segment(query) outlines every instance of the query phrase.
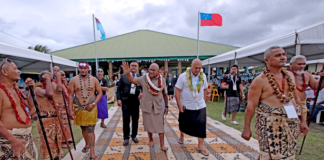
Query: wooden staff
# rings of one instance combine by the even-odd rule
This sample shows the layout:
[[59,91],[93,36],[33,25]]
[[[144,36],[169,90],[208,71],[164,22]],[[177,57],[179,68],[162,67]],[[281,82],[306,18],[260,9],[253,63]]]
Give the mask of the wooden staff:
[[[62,89],[62,94],[64,102],[64,103],[66,110],[68,122],[69,126],[72,139],[74,148],[76,151],[76,147],[74,138],[71,124],[69,117],[69,113],[67,107],[68,107],[66,103],[66,100],[64,95],[64,91]],[[69,143],[67,142],[66,142],[67,144]]]
[[[322,82],[324,78],[324,77],[321,76],[319,82],[319,83],[316,94],[313,105],[310,116],[308,118],[307,124],[309,127],[311,120],[312,116],[314,111],[314,109],[316,105],[318,97],[322,83]],[[303,139],[303,140],[299,154],[300,156],[303,148],[303,146],[306,138],[306,134]],[[323,63],[322,70],[323,71],[324,69],[324,65]]]
[[[63,134],[63,136],[66,142],[68,142],[66,134],[64,128],[60,115],[58,109],[57,105],[54,99],[55,98],[50,99],[52,100],[55,108],[56,113],[58,116],[57,115],[59,122],[60,126]],[[71,159],[72,160],[73,160],[73,156],[71,152],[71,150],[69,144],[67,144],[67,146]]]
[[36,111],[38,118],[41,128],[45,142],[49,153],[50,159],[53,160],[51,152],[48,141],[45,130],[43,124],[42,119],[40,113],[40,112],[37,101],[35,95],[33,88],[33,86],[29,86],[29,90],[33,99],[34,105],[36,109]]

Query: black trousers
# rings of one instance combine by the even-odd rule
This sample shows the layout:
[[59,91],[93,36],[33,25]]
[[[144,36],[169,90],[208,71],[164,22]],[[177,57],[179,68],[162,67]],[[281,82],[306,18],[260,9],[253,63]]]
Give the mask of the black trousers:
[[131,137],[133,138],[137,136],[138,130],[139,111],[139,101],[136,96],[136,98],[131,98],[122,102],[122,106],[123,124],[123,131],[124,139],[129,139],[130,135],[130,118],[132,118],[132,133]]

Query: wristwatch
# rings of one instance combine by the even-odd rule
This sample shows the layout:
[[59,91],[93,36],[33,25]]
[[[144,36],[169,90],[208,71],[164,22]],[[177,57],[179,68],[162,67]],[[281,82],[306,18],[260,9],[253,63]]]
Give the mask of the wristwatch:
[[166,105],[165,108],[169,108],[170,107]]
[[91,104],[96,105],[96,103],[94,102]]

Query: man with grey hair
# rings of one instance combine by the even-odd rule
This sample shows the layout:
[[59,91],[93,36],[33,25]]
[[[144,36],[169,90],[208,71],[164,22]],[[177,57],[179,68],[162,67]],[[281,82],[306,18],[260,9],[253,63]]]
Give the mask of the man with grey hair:
[[298,127],[300,127],[300,132],[305,135],[308,133],[308,127],[306,123],[304,114],[297,115],[301,108],[301,104],[295,88],[295,78],[293,73],[282,69],[282,67],[286,65],[287,59],[286,52],[280,47],[275,47],[268,48],[264,54],[264,61],[266,62],[266,66],[263,70],[263,72],[254,79],[249,89],[248,96],[248,103],[245,114],[245,118],[244,129],[242,133],[242,138],[249,140],[252,135],[250,126],[253,115],[256,113],[255,120],[255,132],[259,143],[260,153],[259,159],[295,159],[298,134],[299,132]]
[[[319,81],[316,80],[310,73],[306,72],[304,72],[304,70],[306,66],[306,57],[302,55],[293,56],[290,62],[290,71],[294,74],[295,78],[295,83],[297,91],[297,93],[301,101],[302,105],[302,113],[304,113],[304,114],[308,112],[306,101],[306,94],[305,92],[307,87],[310,86],[313,90],[317,90],[317,89],[319,86]],[[320,76],[324,76],[324,72],[322,70],[320,73]],[[320,88],[321,90],[324,86],[324,83],[323,83]]]

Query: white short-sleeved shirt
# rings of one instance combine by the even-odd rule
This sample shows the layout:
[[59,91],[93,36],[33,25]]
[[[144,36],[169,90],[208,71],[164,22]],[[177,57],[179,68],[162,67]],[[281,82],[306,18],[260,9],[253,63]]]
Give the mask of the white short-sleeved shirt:
[[[319,94],[317,99],[317,103],[323,101],[324,99],[324,88],[317,94]],[[314,101],[311,101],[310,104],[311,105],[313,106]],[[323,106],[324,106],[324,104],[319,104]]]
[[145,70],[143,69],[141,70],[142,76],[145,76],[147,74]]
[[310,88],[312,87],[307,87],[305,92],[306,96],[306,98],[315,98],[314,91]]
[[[207,89],[208,87],[207,79],[205,74],[203,74],[203,83],[201,87],[197,97],[195,97],[193,96],[193,92],[191,91],[187,82],[186,73],[186,72],[180,75],[175,86],[177,88],[183,90],[181,91],[180,102],[189,110],[198,110],[206,107],[206,104],[204,98],[204,89]],[[199,75],[195,76],[191,73],[193,86],[197,85],[197,83],[199,79]]]

